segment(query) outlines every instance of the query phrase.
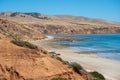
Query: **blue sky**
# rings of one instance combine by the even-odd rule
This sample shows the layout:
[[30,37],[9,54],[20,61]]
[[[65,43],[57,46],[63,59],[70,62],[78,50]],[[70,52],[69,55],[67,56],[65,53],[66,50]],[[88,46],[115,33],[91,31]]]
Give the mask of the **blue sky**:
[[93,18],[98,18],[105,19],[111,21],[115,21],[120,22],[120,0],[0,0],[0,12],[10,11],[25,12],[37,12],[47,14],[53,15],[60,14],[66,14],[78,16],[83,16]]

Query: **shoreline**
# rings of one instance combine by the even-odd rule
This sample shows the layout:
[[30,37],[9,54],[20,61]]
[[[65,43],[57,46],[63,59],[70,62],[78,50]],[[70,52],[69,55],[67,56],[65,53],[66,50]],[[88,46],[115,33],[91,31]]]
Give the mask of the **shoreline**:
[[[54,50],[56,53],[60,53],[61,54],[60,57],[65,60],[71,62],[76,62],[80,64],[82,66],[83,66],[84,69],[88,71],[97,71],[104,75],[107,80],[120,80],[120,72],[119,74],[120,70],[119,72],[120,68],[120,62],[118,61],[108,59],[100,57],[93,53],[89,54],[81,54],[75,53],[79,51],[74,49],[69,48],[65,48],[63,49],[54,49]],[[78,52],[80,53],[80,51]]]
[[[46,50],[50,52],[51,51],[55,51],[57,53],[62,54],[58,56],[62,57],[61,58],[67,61],[72,62],[76,62],[80,64],[82,66],[83,66],[84,69],[88,71],[97,71],[104,75],[106,79],[107,80],[120,80],[120,61],[113,60],[109,59],[103,58],[94,53],[90,52],[92,53],[82,54],[84,53],[80,54],[82,53],[78,50],[71,48],[68,47],[64,48],[58,48],[60,49],[56,48],[52,48],[52,47],[47,45],[48,42],[46,42],[52,39],[54,39],[54,37],[51,38],[47,37],[47,38],[40,41],[41,40],[37,41],[33,41],[32,43],[36,45],[41,46],[46,49]],[[45,43],[45,47],[44,45]]]

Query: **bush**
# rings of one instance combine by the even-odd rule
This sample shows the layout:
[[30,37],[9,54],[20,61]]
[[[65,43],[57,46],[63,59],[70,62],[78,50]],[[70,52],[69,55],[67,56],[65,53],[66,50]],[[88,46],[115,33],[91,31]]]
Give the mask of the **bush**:
[[56,57],[56,59],[60,61],[64,64],[69,65],[69,62],[67,61],[65,61],[61,58],[60,57]]
[[53,78],[50,80],[67,80],[67,78]]
[[96,78],[101,80],[105,80],[104,76],[101,74],[95,71],[94,72],[90,72],[91,75]]
[[80,70],[84,69],[81,67],[83,66],[81,66],[77,63],[74,62],[69,65],[74,69],[74,71],[80,74]]
[[22,47],[26,47],[32,49],[38,50],[38,47],[37,46],[30,43],[26,41],[22,41],[12,40],[11,42],[17,45]]
[[63,62],[62,58],[58,57],[56,57],[56,59],[62,62]]

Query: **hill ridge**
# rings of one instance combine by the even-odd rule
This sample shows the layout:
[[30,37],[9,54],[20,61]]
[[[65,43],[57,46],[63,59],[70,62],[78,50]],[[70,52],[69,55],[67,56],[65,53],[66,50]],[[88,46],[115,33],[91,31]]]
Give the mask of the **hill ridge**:
[[98,19],[93,19],[85,17],[78,16],[62,15],[47,15],[39,13],[29,13],[13,12],[2,12],[4,13],[0,13],[0,17],[1,19],[5,19],[16,22],[20,24],[22,24],[26,25],[31,28],[41,33],[46,34],[55,34],[59,33],[66,34],[93,34],[97,33],[95,34],[102,33],[120,33],[120,23],[118,22],[114,22]]

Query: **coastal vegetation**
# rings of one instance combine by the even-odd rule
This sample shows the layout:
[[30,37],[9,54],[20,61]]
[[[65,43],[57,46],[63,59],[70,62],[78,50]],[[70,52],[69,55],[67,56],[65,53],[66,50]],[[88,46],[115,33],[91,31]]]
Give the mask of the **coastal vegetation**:
[[73,69],[74,71],[80,74],[80,70],[84,69],[82,67],[82,66],[75,62],[71,62],[73,63],[70,63],[70,65]]
[[104,76],[101,74],[95,71],[94,72],[90,72],[91,75],[96,78],[100,80],[105,80]]
[[26,41],[16,40],[12,40],[11,42],[19,46],[28,48],[32,49],[39,50],[37,46],[30,43]]
[[62,59],[63,58],[57,57],[55,58],[63,63],[63,64],[68,65],[69,65],[69,62]]

